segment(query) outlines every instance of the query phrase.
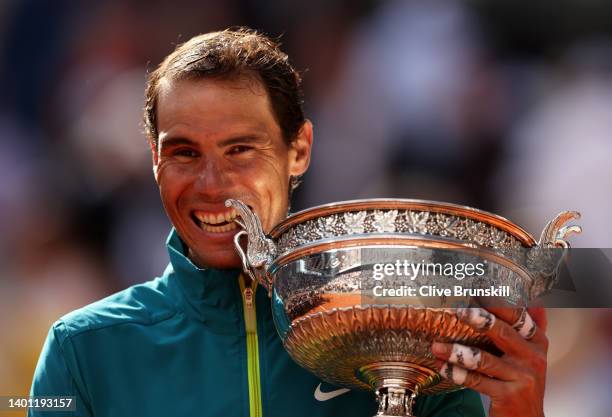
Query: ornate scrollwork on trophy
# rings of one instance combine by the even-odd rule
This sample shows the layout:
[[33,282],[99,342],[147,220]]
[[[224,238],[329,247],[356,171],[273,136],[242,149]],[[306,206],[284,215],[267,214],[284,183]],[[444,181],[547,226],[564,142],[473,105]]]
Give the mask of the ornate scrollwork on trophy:
[[565,211],[558,214],[554,219],[547,223],[536,246],[527,251],[526,264],[536,278],[531,289],[531,298],[535,298],[550,291],[557,282],[558,278],[557,270],[560,262],[565,254],[566,250],[570,248],[570,244],[566,239],[571,233],[580,233],[583,229],[577,225],[567,225],[568,222],[580,219],[580,213],[573,211]]
[[[242,261],[244,270],[253,280],[261,282],[270,293],[272,286],[272,279],[267,273],[266,269],[270,264],[276,254],[276,246],[272,240],[266,237],[259,219],[250,209],[247,205],[238,200],[228,199],[225,203],[226,207],[233,207],[237,212],[240,218],[240,225],[245,229],[237,233],[234,238],[235,247]],[[247,254],[245,254],[240,243],[240,238],[245,235],[248,236]]]
[[509,233],[488,224],[463,217],[443,214],[418,211],[388,209],[390,210],[367,210],[345,213],[341,215],[334,214],[307,221],[301,224],[296,228],[291,228],[281,235],[278,241],[278,248],[279,254],[284,254],[300,246],[317,242],[323,239],[359,234],[393,233],[426,235],[453,238],[467,242],[495,249],[513,249],[521,247],[521,242]]

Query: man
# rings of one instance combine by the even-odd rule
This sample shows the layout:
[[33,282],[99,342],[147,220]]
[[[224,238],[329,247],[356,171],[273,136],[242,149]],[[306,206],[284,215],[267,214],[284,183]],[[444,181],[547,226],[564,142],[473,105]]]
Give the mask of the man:
[[[311,416],[373,416],[377,411],[372,393],[350,391],[327,385],[293,363],[284,350],[274,328],[267,294],[240,273],[240,261],[234,250],[232,239],[237,230],[234,211],[223,206],[227,198],[241,199],[255,211],[267,232],[287,215],[290,191],[308,167],[313,137],[312,124],[303,115],[299,75],[273,41],[250,30],[216,32],[199,36],[178,47],[150,76],[146,92],[145,121],[153,159],[153,169],[164,206],[174,228],[167,242],[171,263],[160,278],[132,287],[67,315],[52,326],[34,377],[31,395],[75,395],[78,411],[62,415],[95,416],[264,416],[268,417]],[[465,320],[490,336],[506,354],[502,359],[471,350],[472,356],[458,355],[463,347],[436,343],[433,348],[443,375],[492,396],[491,416],[541,416],[545,368],[545,337],[541,328],[529,342],[509,326],[519,318],[513,312],[497,311],[500,321],[484,309],[477,315],[466,309]],[[415,411],[418,416],[455,417],[484,415],[478,393],[465,390],[445,395],[418,398]]]

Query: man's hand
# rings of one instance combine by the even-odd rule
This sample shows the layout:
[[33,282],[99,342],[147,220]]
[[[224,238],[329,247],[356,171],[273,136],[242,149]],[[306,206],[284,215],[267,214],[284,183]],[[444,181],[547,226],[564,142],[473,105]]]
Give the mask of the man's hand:
[[520,309],[500,308],[467,308],[458,310],[459,318],[478,331],[485,333],[504,354],[500,357],[468,346],[435,342],[432,346],[432,352],[437,357],[440,372],[445,378],[489,396],[491,400],[490,417],[544,417],[543,402],[547,363],[548,340],[545,334],[547,322],[545,310],[541,308]]

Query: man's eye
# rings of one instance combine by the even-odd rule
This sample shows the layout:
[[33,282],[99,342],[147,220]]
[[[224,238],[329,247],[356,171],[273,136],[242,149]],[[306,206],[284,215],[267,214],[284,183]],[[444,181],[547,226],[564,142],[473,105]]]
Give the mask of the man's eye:
[[189,158],[193,158],[198,156],[197,152],[191,149],[178,149],[174,152],[174,156]]
[[238,145],[230,148],[228,152],[230,154],[240,154],[252,150],[252,147],[243,145]]

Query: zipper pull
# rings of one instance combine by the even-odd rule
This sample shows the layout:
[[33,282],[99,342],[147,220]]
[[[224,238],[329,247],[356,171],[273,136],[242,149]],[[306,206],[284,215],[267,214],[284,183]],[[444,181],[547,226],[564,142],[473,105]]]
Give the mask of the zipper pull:
[[253,291],[251,287],[250,286],[246,286],[244,290],[245,301],[246,305],[248,308],[252,308],[253,304]]

